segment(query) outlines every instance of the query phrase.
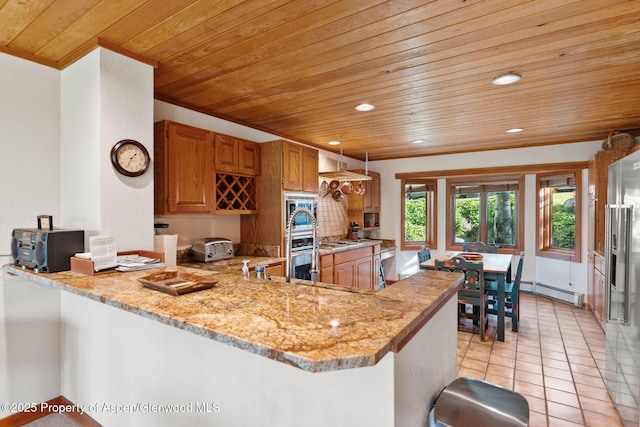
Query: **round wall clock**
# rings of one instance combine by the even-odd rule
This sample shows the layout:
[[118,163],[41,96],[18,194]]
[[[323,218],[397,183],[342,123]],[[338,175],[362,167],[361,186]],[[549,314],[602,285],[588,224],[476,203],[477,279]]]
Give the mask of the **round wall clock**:
[[150,157],[148,151],[140,142],[130,139],[126,139],[118,142],[114,145],[111,151],[111,161],[116,171],[126,176],[133,177],[139,176],[143,174],[148,170],[150,163]]

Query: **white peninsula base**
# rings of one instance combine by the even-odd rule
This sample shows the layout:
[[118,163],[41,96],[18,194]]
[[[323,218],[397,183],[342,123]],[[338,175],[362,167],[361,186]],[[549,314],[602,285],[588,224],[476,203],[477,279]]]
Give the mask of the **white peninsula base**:
[[[398,353],[389,352],[376,366],[313,373],[145,318],[62,290],[49,288],[22,277],[4,274],[0,283],[0,333],[0,402],[42,402],[61,395],[85,409],[88,414],[104,426],[164,426],[187,425],[212,426],[425,426],[430,403],[438,392],[456,376],[456,298],[449,300]],[[0,419],[11,414],[0,411]]]

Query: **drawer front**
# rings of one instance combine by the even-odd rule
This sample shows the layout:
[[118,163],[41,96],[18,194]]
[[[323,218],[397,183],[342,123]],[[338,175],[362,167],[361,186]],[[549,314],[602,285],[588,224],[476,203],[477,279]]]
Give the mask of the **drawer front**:
[[604,273],[605,269],[604,262],[600,257],[596,256],[594,256],[594,268],[602,273]]
[[329,255],[324,255],[319,257],[319,268],[321,269],[333,266],[334,264],[334,255],[332,254],[327,254]]
[[334,263],[336,265],[372,255],[373,251],[372,247],[362,248],[356,249],[340,252],[334,254]]

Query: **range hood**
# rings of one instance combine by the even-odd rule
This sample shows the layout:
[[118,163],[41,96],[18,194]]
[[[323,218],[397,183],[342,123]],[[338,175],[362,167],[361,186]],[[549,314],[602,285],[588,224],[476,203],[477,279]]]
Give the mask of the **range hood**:
[[346,163],[328,158],[321,158],[319,164],[319,169],[325,171],[318,174],[320,179],[329,180],[337,180],[342,182],[353,181],[364,181],[373,179],[370,176],[346,170],[342,170],[344,165],[347,169]]
[[329,180],[335,180],[343,182],[350,181],[361,181],[372,180],[372,177],[367,175],[362,174],[348,171],[330,171],[328,172],[322,172],[318,174],[321,179],[323,178]]

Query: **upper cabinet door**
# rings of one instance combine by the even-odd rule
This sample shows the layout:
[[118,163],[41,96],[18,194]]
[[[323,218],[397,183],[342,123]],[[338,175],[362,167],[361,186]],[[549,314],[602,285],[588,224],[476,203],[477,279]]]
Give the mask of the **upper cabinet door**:
[[283,174],[283,189],[293,191],[302,191],[303,187],[303,161],[302,146],[295,143],[285,142],[283,152],[284,157]]
[[283,189],[291,191],[318,192],[318,150],[289,142],[285,142],[283,150],[284,161],[283,170]]
[[208,131],[174,123],[168,123],[166,135],[166,172],[167,178],[165,182],[167,186],[167,213],[210,213],[213,209],[213,200],[214,176],[212,168],[213,151],[212,146],[212,134]]
[[318,150],[307,147],[302,147],[302,163],[303,167],[302,174],[302,190],[306,192],[312,192],[317,193],[318,189]]
[[221,134],[215,134],[215,164],[216,172],[220,172],[237,173],[239,166],[239,142],[237,138]]
[[363,182],[365,188],[364,201],[363,211],[369,213],[380,213],[380,177],[379,173],[370,171],[369,174],[372,178],[371,180]]
[[260,174],[260,148],[258,143],[241,139],[239,139],[239,162],[238,173],[245,175],[256,176]]

